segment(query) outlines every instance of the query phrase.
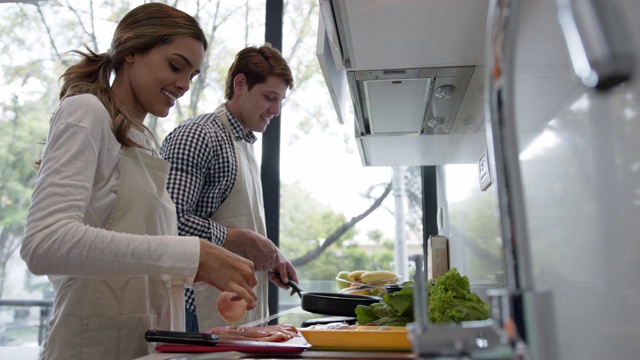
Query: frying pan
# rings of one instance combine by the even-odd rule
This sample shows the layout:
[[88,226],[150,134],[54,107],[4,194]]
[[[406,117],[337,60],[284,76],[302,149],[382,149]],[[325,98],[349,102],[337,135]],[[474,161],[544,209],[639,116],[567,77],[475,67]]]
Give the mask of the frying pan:
[[368,305],[380,302],[382,298],[374,296],[327,292],[305,292],[294,280],[289,280],[288,284],[297,292],[301,299],[301,306],[303,310],[319,314],[355,317],[355,309],[357,305]]

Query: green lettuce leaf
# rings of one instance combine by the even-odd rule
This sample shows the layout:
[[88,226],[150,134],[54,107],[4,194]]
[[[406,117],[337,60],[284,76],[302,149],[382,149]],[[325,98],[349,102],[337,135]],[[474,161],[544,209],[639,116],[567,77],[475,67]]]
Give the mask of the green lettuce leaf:
[[485,302],[476,294],[471,292],[468,277],[459,275],[457,269],[453,268],[437,279],[430,288],[429,301],[429,321],[433,323],[440,323],[482,320],[489,318],[489,305]]
[[[489,319],[489,305],[476,294],[471,292],[468,278],[459,274],[455,267],[434,281],[430,281],[425,285],[429,287],[428,313],[430,323],[446,323]],[[373,304],[369,306],[363,305],[358,305],[355,311],[359,325],[403,326],[414,321],[413,296],[413,282],[404,282],[400,291],[390,294],[384,294],[382,302]]]

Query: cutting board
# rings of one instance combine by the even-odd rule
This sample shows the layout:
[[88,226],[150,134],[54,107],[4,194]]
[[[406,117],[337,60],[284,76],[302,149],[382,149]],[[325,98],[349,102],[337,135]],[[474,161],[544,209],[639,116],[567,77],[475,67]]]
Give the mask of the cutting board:
[[231,346],[224,344],[213,346],[174,344],[167,344],[163,343],[156,345],[156,352],[173,353],[195,353],[218,352],[227,352],[232,351],[246,353],[263,353],[267,354],[278,353],[298,353],[302,352],[311,346],[302,335],[283,342],[276,343],[266,342],[258,342],[252,341],[251,344],[235,344]]

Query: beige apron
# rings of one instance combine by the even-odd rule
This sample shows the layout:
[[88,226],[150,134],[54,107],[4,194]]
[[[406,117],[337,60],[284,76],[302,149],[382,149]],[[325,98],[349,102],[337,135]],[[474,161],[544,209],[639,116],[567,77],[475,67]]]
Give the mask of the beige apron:
[[[241,228],[253,230],[266,237],[266,232],[262,191],[259,174],[259,168],[254,154],[252,145],[244,141],[233,141],[238,165],[238,174],[231,192],[211,218],[214,221],[228,228]],[[216,301],[221,291],[211,287],[206,287],[195,290],[196,308],[198,324],[200,331],[206,330],[216,327],[230,325],[219,316],[216,307]],[[256,276],[259,284],[253,289],[258,297],[257,307],[249,312],[245,319],[238,321],[237,325],[264,318],[268,316],[268,293],[269,281],[268,272],[257,271]],[[216,111],[216,115],[231,134],[229,123],[224,109],[220,106]]]
[[[139,275],[115,277],[69,277],[58,289],[54,307],[55,311],[50,330],[41,355],[45,359],[53,358],[76,359],[132,359],[152,353],[153,345],[144,341],[144,332],[149,329],[170,329],[184,331],[184,277],[165,275]],[[105,229],[136,234],[161,235],[177,235],[176,211],[165,186],[169,165],[165,160],[147,154],[141,149],[123,148],[120,169],[120,182],[114,207]]]

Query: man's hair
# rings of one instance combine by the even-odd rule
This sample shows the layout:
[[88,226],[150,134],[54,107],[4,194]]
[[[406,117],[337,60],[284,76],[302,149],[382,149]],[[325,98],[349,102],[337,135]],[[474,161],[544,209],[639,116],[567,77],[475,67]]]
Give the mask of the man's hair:
[[227,100],[231,100],[234,94],[234,86],[233,81],[238,74],[244,74],[247,80],[248,89],[250,90],[257,84],[266,83],[268,76],[275,76],[283,79],[286,83],[289,89],[293,89],[294,83],[293,77],[289,66],[278,50],[274,48],[268,43],[260,47],[250,46],[245,48],[237,54],[233,63],[228,71],[226,82],[225,97]]

